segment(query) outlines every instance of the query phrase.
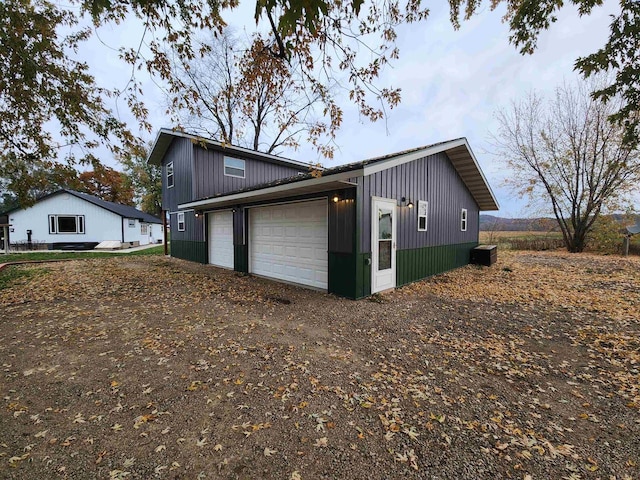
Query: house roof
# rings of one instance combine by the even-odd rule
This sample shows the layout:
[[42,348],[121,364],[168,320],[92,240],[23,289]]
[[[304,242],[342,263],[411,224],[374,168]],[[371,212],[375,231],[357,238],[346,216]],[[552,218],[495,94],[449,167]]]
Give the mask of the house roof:
[[431,155],[444,152],[448,157],[482,211],[499,210],[499,205],[466,139],[466,137],[415,148],[399,152],[339,166],[321,171],[308,173],[278,180],[223,194],[216,195],[179,205],[179,208],[220,208],[246,201],[261,201],[350,187],[354,185],[350,180],[356,177],[368,175]]
[[260,152],[246,148],[224,143],[211,139],[197,135],[172,129],[162,128],[158,133],[147,159],[148,163],[160,165],[174,138],[186,138],[195,143],[212,146],[230,154],[236,154],[251,158],[256,158],[260,160],[272,163],[306,169],[310,168],[311,164],[278,156]]
[[[81,192],[69,189],[61,189],[37,199],[36,203],[50,197],[64,193],[72,195],[125,218],[137,219],[142,221],[145,223],[154,223],[158,224],[162,223],[161,219],[145,212],[140,211],[134,207],[120,204],[103,200],[97,197]],[[5,215],[22,208],[18,207],[7,211]]]

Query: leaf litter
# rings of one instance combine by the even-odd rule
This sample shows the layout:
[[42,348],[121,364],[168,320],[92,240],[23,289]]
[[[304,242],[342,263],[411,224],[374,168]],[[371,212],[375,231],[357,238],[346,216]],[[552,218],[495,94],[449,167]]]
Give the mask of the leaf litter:
[[500,263],[490,268],[466,267],[376,297],[376,301],[354,301],[174,259],[149,257],[105,259],[51,264],[45,276],[32,276],[0,291],[0,355],[3,365],[0,435],[0,475],[4,478],[364,478],[640,478],[640,395],[638,306],[640,302],[639,259],[544,252],[500,252]]

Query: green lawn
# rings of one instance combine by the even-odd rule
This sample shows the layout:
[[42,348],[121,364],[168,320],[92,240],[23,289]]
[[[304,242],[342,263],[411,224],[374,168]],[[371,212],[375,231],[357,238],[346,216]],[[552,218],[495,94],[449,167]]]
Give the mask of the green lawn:
[[128,253],[124,252],[113,253],[92,251],[80,252],[58,252],[36,251],[34,252],[9,254],[5,255],[0,254],[0,263],[20,261],[30,261],[46,260],[92,258],[100,258],[116,256],[128,256],[132,255],[137,256],[160,255],[164,255],[164,245],[158,245],[158,246]]

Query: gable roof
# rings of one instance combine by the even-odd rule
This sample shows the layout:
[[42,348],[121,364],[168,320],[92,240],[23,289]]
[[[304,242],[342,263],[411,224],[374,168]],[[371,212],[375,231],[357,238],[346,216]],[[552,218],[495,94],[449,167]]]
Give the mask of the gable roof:
[[201,136],[167,128],[161,128],[157,135],[147,159],[147,163],[157,165],[161,165],[162,161],[174,138],[185,138],[190,140],[196,144],[207,145],[215,147],[226,153],[239,155],[272,163],[304,169],[309,169],[311,165],[307,163],[278,156],[257,151],[246,148],[220,142]]
[[499,210],[499,205],[465,137],[459,138],[360,161],[323,170],[320,176],[309,173],[282,179],[223,194],[216,195],[179,205],[179,208],[203,208],[210,207],[217,208],[248,200],[253,201],[267,200],[294,195],[300,195],[335,189],[346,188],[354,185],[349,179],[374,173],[439,153],[445,153],[478,205],[481,211]]
[[[145,223],[154,223],[158,224],[162,223],[161,219],[145,212],[140,211],[134,207],[107,201],[85,193],[69,189],[60,189],[37,199],[36,203],[48,198],[64,193],[69,194],[86,201],[120,216],[124,218],[138,219]],[[4,213],[7,214],[22,209],[21,207],[16,207]]]

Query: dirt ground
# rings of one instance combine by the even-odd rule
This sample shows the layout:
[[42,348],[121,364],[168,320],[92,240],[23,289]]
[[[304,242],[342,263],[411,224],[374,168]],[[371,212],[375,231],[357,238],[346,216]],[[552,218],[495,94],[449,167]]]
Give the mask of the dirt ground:
[[432,479],[640,479],[640,260],[556,253],[500,252],[500,262],[491,268],[467,267],[360,302],[165,257],[110,258],[41,265],[0,292],[0,357],[2,364],[0,423],[0,477],[13,479],[60,478],[204,479],[208,478],[349,479],[425,478]]

